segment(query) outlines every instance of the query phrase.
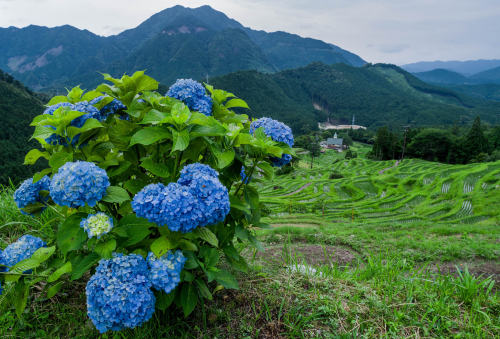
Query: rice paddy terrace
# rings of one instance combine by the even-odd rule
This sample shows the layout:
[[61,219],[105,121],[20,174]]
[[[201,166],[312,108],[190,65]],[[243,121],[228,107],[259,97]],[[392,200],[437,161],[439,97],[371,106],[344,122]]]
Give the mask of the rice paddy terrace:
[[[267,221],[274,225],[289,223],[298,226],[314,225],[324,222],[391,223],[433,222],[438,223],[475,223],[500,224],[500,161],[487,163],[463,165],[451,165],[425,161],[417,159],[406,159],[401,163],[394,161],[373,161],[364,158],[363,154],[358,158],[347,160],[343,159],[344,155],[333,151],[328,151],[315,162],[313,170],[304,161],[290,174],[276,176],[273,180],[262,185],[261,190],[262,200],[271,211]],[[366,152],[366,148],[358,148],[359,153]],[[343,178],[331,179],[339,176]]]

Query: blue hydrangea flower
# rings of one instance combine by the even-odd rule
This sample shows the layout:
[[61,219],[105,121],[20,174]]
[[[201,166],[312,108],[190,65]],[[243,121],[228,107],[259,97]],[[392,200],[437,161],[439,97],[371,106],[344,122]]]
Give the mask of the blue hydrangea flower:
[[[270,118],[265,117],[252,121],[250,128],[250,133],[253,134],[255,130],[261,127],[264,129],[265,134],[273,140],[277,142],[282,142],[286,144],[290,147],[293,147],[294,141],[293,134],[291,128],[284,124],[278,121],[274,120]],[[273,161],[273,165],[279,167],[283,166],[291,161],[291,155],[287,154],[283,154],[281,159],[274,157],[271,160]]]
[[[99,117],[98,120],[100,121],[104,121],[108,118],[107,117],[127,108],[121,101],[117,99],[113,99],[112,101],[100,109]],[[94,105],[101,101],[106,96],[100,96],[90,101],[90,104]],[[128,116],[124,116],[123,119],[128,119]]]
[[140,255],[132,254],[126,256],[122,254],[114,254],[112,259],[100,261],[95,273],[88,282],[86,287],[87,305],[87,314],[101,334],[109,330],[117,331],[127,328],[133,328],[140,325],[149,320],[154,312],[156,299],[151,289],[151,283],[147,263]]
[[33,178],[26,179],[15,192],[13,197],[16,204],[19,209],[23,208],[31,204],[38,202],[41,202],[45,199],[40,195],[40,191],[44,190],[47,191],[49,190],[50,180],[48,176],[45,176],[35,183],[33,183]]
[[147,259],[149,270],[149,277],[155,290],[164,290],[167,294],[174,290],[180,282],[180,274],[187,259],[183,255],[182,251],[178,250],[174,253],[169,251],[158,259],[153,252],[149,252]]
[[207,165],[199,163],[195,163],[184,166],[180,172],[180,177],[178,183],[182,185],[189,185],[192,180],[194,174],[202,174],[216,178],[218,178],[219,174],[218,172]]
[[[67,102],[62,102],[48,107],[43,113],[52,115],[58,108],[63,107],[69,107],[73,111],[77,111],[85,113],[85,114],[71,121],[70,125],[76,127],[81,128],[85,123],[88,119],[93,118],[99,120],[99,110],[85,100],[76,104],[72,104]],[[59,135],[54,134],[44,140],[49,144],[54,145],[68,145],[67,141]],[[79,134],[70,141],[73,146],[77,144],[79,139]],[[56,128],[52,126],[55,131]]]
[[156,184],[150,184],[146,186],[134,196],[131,204],[133,210],[138,217],[144,218],[151,222],[155,223],[161,226],[165,226],[164,220],[162,214],[162,201],[163,195],[162,195],[165,190],[166,186],[160,183]]
[[84,228],[87,233],[89,238],[96,236],[99,240],[102,235],[110,232],[113,227],[113,219],[104,213],[100,211],[99,213],[93,214],[84,219],[80,223],[80,227]]
[[89,206],[95,206],[97,202],[101,200],[110,184],[108,177],[105,170],[100,168],[91,162],[78,161],[76,162],[69,162],[63,165],[53,177],[50,186],[50,195],[55,203],[61,206],[66,206],[74,208],[87,204]]
[[204,86],[198,82],[191,79],[178,79],[169,89],[165,96],[167,96],[183,101],[191,110],[200,112],[208,116],[211,115],[212,109],[212,101],[211,97],[206,94],[206,91]]
[[[35,251],[42,247],[46,247],[46,243],[41,239],[37,237],[30,235],[24,235],[15,242],[7,246],[4,251],[0,255],[0,264],[11,267],[21,261],[31,257]],[[9,270],[5,267],[0,267],[0,271]]]
[[198,200],[197,208],[201,213],[202,218],[198,226],[203,226],[215,224],[222,222],[230,211],[230,204],[228,191],[226,187],[220,183],[218,179],[201,172],[193,174],[191,182],[187,186],[191,192]]

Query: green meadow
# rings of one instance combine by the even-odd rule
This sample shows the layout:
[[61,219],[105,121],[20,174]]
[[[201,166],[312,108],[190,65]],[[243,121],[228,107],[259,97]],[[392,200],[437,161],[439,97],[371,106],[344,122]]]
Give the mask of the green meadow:
[[[288,173],[275,175],[272,181],[256,178],[254,183],[261,195],[267,228],[256,230],[261,245],[255,248],[243,243],[238,248],[249,261],[248,273],[236,273],[240,283],[239,290],[222,290],[186,319],[181,312],[156,312],[151,320],[142,327],[100,336],[104,338],[433,338],[494,338],[500,336],[500,307],[498,289],[500,281],[500,162],[463,165],[450,165],[406,158],[396,166],[396,161],[373,161],[365,158],[368,146],[356,144],[352,147],[358,154],[358,158],[346,160],[344,154],[330,150],[314,160],[312,169],[307,155]],[[99,335],[86,316],[85,297],[85,282],[66,284],[56,297],[49,299],[40,296],[28,306],[20,320],[12,310],[0,314],[0,336],[16,338],[93,338]],[[16,207],[12,198],[13,188],[7,187],[0,192],[0,237],[3,247],[24,233],[49,237],[57,228],[58,219],[49,209],[38,219],[22,215]]]

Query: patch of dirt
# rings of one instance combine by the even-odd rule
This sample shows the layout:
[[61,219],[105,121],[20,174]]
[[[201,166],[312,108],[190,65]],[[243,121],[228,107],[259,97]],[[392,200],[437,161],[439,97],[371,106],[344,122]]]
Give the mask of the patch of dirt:
[[356,260],[354,253],[347,249],[337,246],[310,244],[293,244],[293,245],[285,247],[281,245],[277,246],[270,246],[266,247],[264,252],[257,252],[256,257],[265,261],[269,261],[280,265],[286,263],[290,258],[294,262],[304,262],[310,265],[326,265],[337,264],[340,266],[344,266]]
[[434,263],[431,265],[429,265],[429,269],[433,272],[444,274],[451,274],[455,276],[458,276],[456,265],[461,271],[464,271],[466,266],[471,274],[477,277],[482,275],[482,278],[486,278],[490,276],[495,280],[496,284],[500,284],[500,262],[496,261],[473,261],[469,262],[463,261],[458,262],[444,262]]

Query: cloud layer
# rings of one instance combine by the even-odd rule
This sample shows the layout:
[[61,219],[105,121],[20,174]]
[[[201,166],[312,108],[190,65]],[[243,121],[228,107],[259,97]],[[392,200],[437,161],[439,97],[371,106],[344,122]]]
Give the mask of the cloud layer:
[[401,64],[424,60],[435,60],[500,59],[500,46],[497,35],[500,30],[500,0],[404,0],[331,0],[319,1],[287,0],[192,0],[186,1],[138,0],[89,0],[82,2],[55,0],[0,0],[0,22],[3,27],[12,26],[22,27],[32,24],[52,27],[68,24],[102,35],[116,34],[125,29],[134,27],[155,13],[178,4],[190,7],[196,7],[207,4],[249,27],[271,31],[281,30],[330,42],[359,55],[369,62],[387,62]]

